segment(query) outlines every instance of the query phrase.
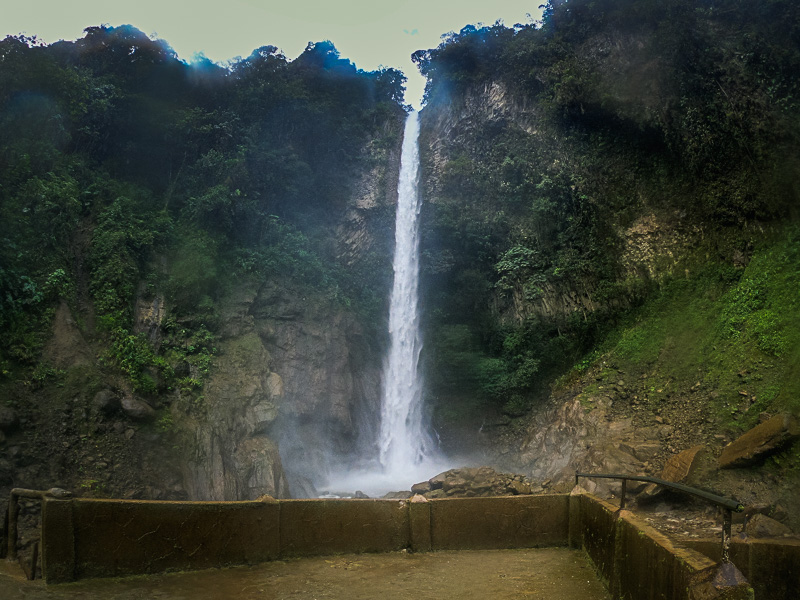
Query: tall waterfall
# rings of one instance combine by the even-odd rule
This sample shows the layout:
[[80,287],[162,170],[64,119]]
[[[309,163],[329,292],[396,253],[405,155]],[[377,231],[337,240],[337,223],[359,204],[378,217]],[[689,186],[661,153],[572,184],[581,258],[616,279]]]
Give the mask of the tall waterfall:
[[386,474],[395,474],[400,478],[406,473],[417,470],[418,466],[433,454],[433,445],[423,426],[422,404],[422,384],[418,369],[419,358],[422,345],[419,323],[418,296],[419,262],[419,219],[421,200],[418,188],[419,172],[419,114],[413,111],[407,117],[402,148],[395,230],[394,277],[389,316],[390,350],[384,363],[379,446],[381,464]]
[[380,427],[378,440],[379,456],[366,459],[366,463],[347,465],[340,471],[329,475],[329,484],[333,489],[348,490],[360,490],[371,496],[380,496],[390,491],[409,490],[412,484],[428,479],[449,467],[440,457],[436,447],[426,429],[422,406],[422,384],[418,369],[419,358],[422,345],[419,323],[418,298],[419,256],[419,219],[421,200],[418,189],[419,169],[419,114],[413,112],[407,117],[402,147],[395,234],[394,281],[390,303],[389,328],[391,343],[383,368]]

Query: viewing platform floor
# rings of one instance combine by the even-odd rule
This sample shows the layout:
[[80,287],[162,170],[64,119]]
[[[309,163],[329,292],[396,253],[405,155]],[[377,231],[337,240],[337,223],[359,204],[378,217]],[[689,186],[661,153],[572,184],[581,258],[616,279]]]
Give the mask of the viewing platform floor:
[[17,565],[0,560],[0,598],[7,600],[215,600],[229,598],[240,600],[371,600],[379,598],[398,600],[440,600],[444,598],[468,598],[502,600],[609,600],[609,595],[583,552],[564,548],[444,551],[416,553],[404,552],[324,556],[271,561],[259,565],[121,578],[82,580],[78,582],[46,586],[42,580],[27,581]]

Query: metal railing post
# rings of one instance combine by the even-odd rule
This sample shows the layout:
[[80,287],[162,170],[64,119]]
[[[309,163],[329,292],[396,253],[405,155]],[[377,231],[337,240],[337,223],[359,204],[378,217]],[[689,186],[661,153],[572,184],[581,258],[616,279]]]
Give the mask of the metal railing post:
[[727,508],[722,508],[723,516],[722,537],[721,558],[722,563],[729,563],[730,561],[729,553],[731,540],[732,516],[731,510]]

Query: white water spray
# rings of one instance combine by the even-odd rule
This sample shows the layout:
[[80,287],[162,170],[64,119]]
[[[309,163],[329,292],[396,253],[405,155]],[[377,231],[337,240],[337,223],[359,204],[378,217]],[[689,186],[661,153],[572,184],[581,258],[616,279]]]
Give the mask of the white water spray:
[[384,364],[382,388],[381,419],[379,443],[380,454],[379,458],[383,473],[381,479],[394,485],[393,489],[409,489],[412,484],[427,479],[449,467],[444,462],[425,426],[422,407],[422,379],[419,373],[419,359],[422,345],[418,299],[419,261],[419,218],[422,201],[418,188],[419,178],[419,114],[413,111],[407,116],[402,147],[395,232],[394,280],[390,303],[389,322],[390,348]]
[[425,427],[422,408],[422,383],[418,368],[422,343],[419,324],[418,295],[419,263],[419,219],[421,200],[418,188],[419,174],[419,114],[413,111],[407,117],[402,145],[395,232],[394,277],[389,316],[390,349],[383,366],[381,417],[379,439],[379,470],[369,469],[365,471],[348,469],[348,473],[339,473],[329,484],[340,489],[360,489],[370,495],[380,495],[389,491],[408,490],[413,484],[427,479],[450,467],[444,463]]
[[419,114],[413,111],[407,118],[404,132],[398,188],[398,197],[395,232],[394,277],[389,316],[390,350],[384,365],[380,433],[380,462],[385,472],[401,475],[414,469],[432,455],[433,450],[431,440],[423,428],[422,411],[422,385],[418,370],[419,357],[422,345],[419,323],[418,297],[419,259],[419,218],[421,199],[418,189],[419,171]]

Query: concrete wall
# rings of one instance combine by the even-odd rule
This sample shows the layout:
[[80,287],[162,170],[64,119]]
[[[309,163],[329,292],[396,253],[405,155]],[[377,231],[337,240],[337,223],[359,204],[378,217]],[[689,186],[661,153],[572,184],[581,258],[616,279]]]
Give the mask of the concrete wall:
[[86,578],[162,572],[172,570],[199,569],[237,564],[252,564],[277,558],[279,554],[279,506],[278,502],[166,502],[99,500],[79,500],[61,501],[46,498],[43,505],[42,546],[42,572],[48,583]]
[[630,512],[585,493],[573,493],[570,497],[570,546],[584,548],[615,600],[677,600],[752,599],[752,590],[744,579],[719,578],[718,563],[695,550],[677,545]]
[[497,498],[465,498],[437,499],[429,502],[431,514],[431,547],[435,550],[489,549],[568,545],[568,507],[569,497],[565,495],[546,495],[542,496],[516,496],[503,498],[499,503]]
[[48,583],[71,581],[80,578],[118,576],[263,562],[277,558],[343,553],[386,552],[409,548],[416,551],[479,548],[504,548],[566,545],[568,533],[568,496],[562,495],[445,499],[418,503],[396,500],[287,500],[263,502],[166,502],[82,499],[44,501],[42,546],[43,574]]
[[[486,498],[440,499],[419,502],[394,500],[289,500],[261,502],[166,502],[45,498],[43,512],[43,575],[49,584],[90,577],[104,577],[257,563],[287,557],[402,550],[425,551],[571,545],[585,550],[616,600],[700,600],[752,598],[751,587],[737,578],[721,586],[716,562],[695,550],[678,546],[631,514],[586,493],[567,495],[521,496]],[[767,581],[763,584],[797,592],[798,546],[784,545],[769,553],[758,544],[751,545],[748,556],[748,572],[774,571],[777,563],[795,575]]]
[[392,500],[355,499],[351,500],[289,500],[279,501],[280,513],[279,547],[281,556],[310,556],[326,554],[399,551],[410,546],[410,529],[408,503],[404,501]]
[[[747,578],[751,584],[758,600],[797,600],[800,596],[800,543],[796,540],[751,539],[746,542],[734,539],[729,552],[731,560]],[[700,552],[714,560],[719,560],[722,549],[718,540],[699,540],[695,541],[687,541],[686,545]]]

